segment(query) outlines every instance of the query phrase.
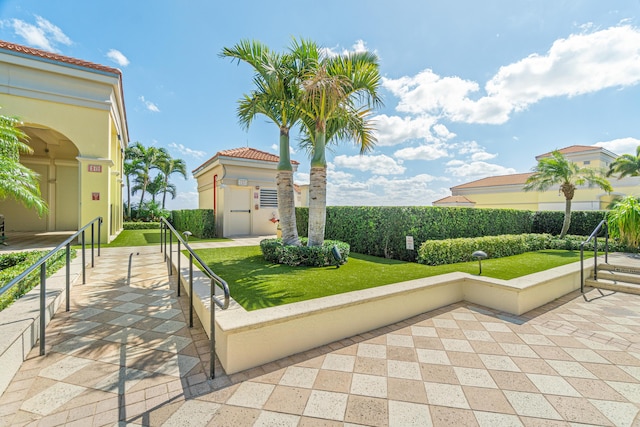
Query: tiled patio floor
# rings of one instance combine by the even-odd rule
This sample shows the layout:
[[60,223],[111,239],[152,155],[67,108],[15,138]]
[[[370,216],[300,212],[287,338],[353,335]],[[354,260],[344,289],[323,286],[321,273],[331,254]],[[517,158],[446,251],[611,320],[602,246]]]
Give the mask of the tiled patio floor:
[[[74,286],[71,313],[59,312],[47,329],[47,355],[41,358],[36,347],[0,399],[0,425],[89,425],[246,426],[418,426],[443,425],[466,426],[534,426],[569,425],[640,426],[640,297],[617,293],[598,298],[598,291],[589,291],[587,303],[578,292],[518,318],[462,302],[244,372],[227,376],[218,365],[216,380],[208,380],[208,340],[197,320],[194,329],[187,327],[187,298],[175,296],[175,278],[170,282],[158,247],[105,249],[88,276],[88,284]],[[127,283],[127,264],[130,252],[134,254],[131,284]]]

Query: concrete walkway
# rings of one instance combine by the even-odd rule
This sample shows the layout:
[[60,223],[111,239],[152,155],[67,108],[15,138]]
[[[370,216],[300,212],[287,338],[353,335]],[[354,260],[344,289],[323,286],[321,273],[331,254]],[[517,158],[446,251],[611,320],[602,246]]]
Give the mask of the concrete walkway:
[[[59,312],[47,329],[47,355],[41,357],[35,348],[0,399],[0,425],[47,425],[288,426],[418,426],[441,425],[467,426],[572,425],[640,426],[640,296],[590,292],[588,303],[576,292],[518,318],[461,302],[392,325],[229,376],[216,366],[216,380],[209,380],[209,342],[196,317],[194,328],[188,328],[188,298],[176,296],[176,276],[169,278],[158,246],[135,248],[104,248],[93,269],[88,270],[87,284],[73,287],[71,312]],[[131,281],[127,279],[128,259],[133,252]],[[235,244],[256,244],[246,239]]]

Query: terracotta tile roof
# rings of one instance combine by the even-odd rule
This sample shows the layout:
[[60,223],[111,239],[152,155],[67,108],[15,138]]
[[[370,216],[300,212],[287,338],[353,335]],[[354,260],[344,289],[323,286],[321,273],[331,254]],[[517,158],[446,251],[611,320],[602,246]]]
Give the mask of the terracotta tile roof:
[[511,175],[494,176],[488,177],[474,181],[462,184],[457,186],[451,187],[451,190],[469,188],[496,186],[511,185],[525,184],[527,179],[534,173],[530,173],[510,174]]
[[471,200],[464,196],[448,196],[441,199],[437,200],[433,202],[433,205],[445,203],[464,203],[475,204],[475,202]]
[[52,61],[64,63],[114,74],[121,76],[122,74],[119,69],[98,64],[70,57],[65,56],[50,52],[21,45],[16,44],[0,40],[0,49],[7,50],[31,56],[34,56]]
[[[193,170],[192,172],[195,173],[204,167],[213,162],[220,157],[228,157],[271,162],[275,163],[279,162],[279,156],[274,154],[248,147],[241,147],[232,149],[219,151],[215,155]],[[292,159],[291,163],[296,165],[300,163]]]
[[[602,150],[602,147],[596,146],[574,145],[557,150],[563,155],[582,152],[595,151]],[[546,157],[550,156],[553,152],[549,152],[536,156],[536,160]]]

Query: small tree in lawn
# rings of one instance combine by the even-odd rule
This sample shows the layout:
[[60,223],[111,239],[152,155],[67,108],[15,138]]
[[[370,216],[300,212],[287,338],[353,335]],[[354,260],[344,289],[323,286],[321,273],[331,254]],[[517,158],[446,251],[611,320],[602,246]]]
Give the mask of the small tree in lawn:
[[610,234],[629,246],[636,248],[640,248],[640,200],[633,196],[628,196],[616,202],[614,206],[607,214],[608,225]]
[[590,168],[581,167],[575,163],[568,160],[557,150],[551,152],[551,156],[540,159],[538,163],[533,169],[533,173],[527,180],[523,191],[546,191],[557,185],[559,186],[559,191],[565,196],[565,212],[563,224],[560,236],[561,239],[566,235],[570,226],[571,218],[571,204],[578,186],[587,185],[590,187],[598,187],[609,193],[613,190],[607,179],[597,170]]

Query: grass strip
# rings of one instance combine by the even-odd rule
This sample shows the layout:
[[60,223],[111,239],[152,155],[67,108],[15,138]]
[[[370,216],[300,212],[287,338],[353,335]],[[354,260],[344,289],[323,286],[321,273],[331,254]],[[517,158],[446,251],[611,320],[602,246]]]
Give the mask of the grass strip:
[[[330,267],[295,267],[273,264],[265,261],[258,246],[200,249],[196,251],[205,263],[229,284],[232,297],[248,311],[358,290],[454,272],[464,272],[478,275],[478,261],[435,266],[431,266],[351,253],[348,262],[340,268]],[[580,257],[579,251],[553,250],[543,250],[502,258],[482,260],[482,276],[508,280],[578,261]]]

